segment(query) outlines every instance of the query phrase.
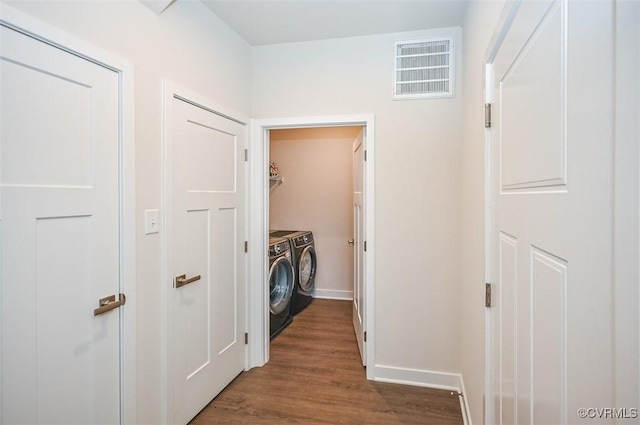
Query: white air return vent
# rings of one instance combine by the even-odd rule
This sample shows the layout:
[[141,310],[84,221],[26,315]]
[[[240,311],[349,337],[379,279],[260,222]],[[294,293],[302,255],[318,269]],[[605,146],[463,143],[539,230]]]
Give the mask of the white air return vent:
[[454,36],[395,42],[394,99],[418,99],[440,97],[450,97],[454,95]]

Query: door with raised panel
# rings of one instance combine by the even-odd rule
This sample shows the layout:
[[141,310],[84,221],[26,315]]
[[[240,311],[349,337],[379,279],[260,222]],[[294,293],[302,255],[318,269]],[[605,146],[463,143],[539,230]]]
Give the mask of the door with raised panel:
[[[580,417],[578,408],[613,406],[612,273],[612,188],[613,117],[612,113],[613,1],[587,2],[560,0],[514,2],[504,40],[497,50],[490,75],[492,91],[491,160],[491,218],[493,305],[491,311],[492,318],[490,424],[545,424],[592,423],[593,419]],[[597,423],[608,423],[609,419],[599,417]]]
[[[120,297],[119,148],[119,80],[116,72],[0,24],[0,230],[1,240],[0,341],[1,383],[0,422],[4,424],[112,424],[120,422],[120,335],[122,314],[118,308]],[[104,298],[103,307],[99,309],[99,300]]]
[[244,250],[245,230],[245,126],[203,108],[174,97],[172,101],[172,132],[170,136],[172,177],[172,267],[175,275],[171,292],[173,307],[172,335],[174,423],[186,424],[244,369],[246,354],[244,338],[245,326],[245,254]]
[[354,269],[353,304],[353,323],[359,350],[361,355],[362,362],[366,367],[366,356],[364,332],[364,316],[365,312],[364,305],[365,296],[364,291],[363,271],[364,241],[364,214],[363,203],[364,137],[363,139],[364,127],[353,142],[353,229]]

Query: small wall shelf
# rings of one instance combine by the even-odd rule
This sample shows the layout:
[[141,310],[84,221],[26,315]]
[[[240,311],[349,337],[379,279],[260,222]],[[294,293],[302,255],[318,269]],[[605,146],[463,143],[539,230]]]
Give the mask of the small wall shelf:
[[269,181],[270,195],[283,183],[284,183],[282,176],[270,176]]

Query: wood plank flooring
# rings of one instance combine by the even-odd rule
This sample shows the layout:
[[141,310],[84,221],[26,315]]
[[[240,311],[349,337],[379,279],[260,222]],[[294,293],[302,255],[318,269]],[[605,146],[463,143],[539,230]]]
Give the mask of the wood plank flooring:
[[215,399],[192,420],[191,425],[223,424],[227,425],[240,424],[342,424],[346,425],[403,424],[458,425],[463,423],[458,398],[448,391],[367,381],[360,359],[351,321],[351,302],[317,299],[294,319],[293,323],[271,342],[271,359],[263,368],[255,368],[240,375]]

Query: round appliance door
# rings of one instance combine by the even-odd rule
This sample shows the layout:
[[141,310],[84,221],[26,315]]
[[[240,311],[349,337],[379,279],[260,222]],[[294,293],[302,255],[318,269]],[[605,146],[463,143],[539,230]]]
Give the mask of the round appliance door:
[[300,289],[306,292],[311,292],[314,288],[314,284],[317,265],[317,259],[315,249],[311,246],[307,246],[302,252],[300,256],[298,271]]
[[294,285],[294,270],[291,262],[288,257],[283,256],[276,259],[270,267],[269,277],[270,299],[270,310],[272,314],[279,314],[286,310],[289,305]]

